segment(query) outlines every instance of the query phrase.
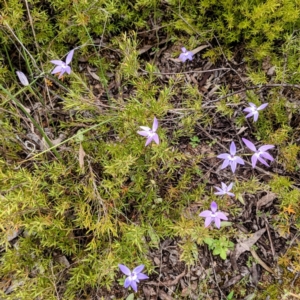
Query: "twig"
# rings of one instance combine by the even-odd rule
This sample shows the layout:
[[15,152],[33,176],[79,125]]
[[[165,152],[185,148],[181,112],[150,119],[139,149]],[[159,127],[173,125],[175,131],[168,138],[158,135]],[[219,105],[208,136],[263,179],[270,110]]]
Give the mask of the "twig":
[[[280,84],[269,84],[259,85],[247,87],[237,91],[230,93],[226,95],[210,101],[209,102],[208,104],[215,102],[217,102],[221,100],[232,96],[249,90],[264,88],[282,87],[288,87],[300,89],[300,85],[294,84],[289,84],[284,83]],[[203,108],[205,105],[206,104],[203,104]]]
[[158,283],[153,281],[147,282],[145,282],[145,284],[150,285],[159,286],[163,286],[167,287],[169,286],[173,286],[177,284],[178,284],[179,280],[186,275],[186,271],[184,270],[182,273],[177,276],[176,277],[174,280],[170,280],[165,282],[158,282]]
[[149,74],[162,75],[177,75],[182,74],[199,73],[205,73],[217,71],[226,70],[232,70],[229,68],[220,68],[205,70],[194,70],[190,71],[176,72],[150,72],[145,70],[141,68],[138,68],[145,73]]
[[212,252],[209,252],[210,256],[211,264],[215,279],[215,282],[220,293],[221,299],[222,300],[224,296],[225,300],[226,298],[226,296],[221,289],[218,283],[216,274],[215,269],[213,265],[213,259],[211,253]]
[[265,262],[261,260],[260,257],[259,257],[254,249],[250,249],[250,251],[255,260],[266,270],[271,273],[271,274],[276,275],[274,271],[264,263]]
[[275,261],[275,251],[273,243],[270,232],[269,225],[268,221],[266,217],[264,217],[264,219],[266,226],[268,236],[270,243],[272,253],[274,261]]

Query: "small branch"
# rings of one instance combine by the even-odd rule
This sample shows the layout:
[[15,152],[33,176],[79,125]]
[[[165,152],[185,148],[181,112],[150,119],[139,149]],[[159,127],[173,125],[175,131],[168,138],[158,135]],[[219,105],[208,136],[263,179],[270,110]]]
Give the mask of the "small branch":
[[250,251],[255,260],[266,270],[270,273],[274,275],[275,276],[276,276],[275,272],[262,261],[255,251],[254,249],[250,249]]
[[182,273],[177,276],[176,277],[175,279],[170,281],[171,280],[164,282],[160,282],[158,283],[153,281],[147,282],[144,283],[148,285],[161,286],[167,287],[169,286],[173,286],[177,284],[178,284],[179,280],[186,275],[186,271],[183,271]]
[[196,70],[180,72],[150,72],[145,70],[141,68],[138,68],[145,73],[149,74],[162,75],[176,75],[183,74],[200,73],[205,73],[217,71],[230,70],[232,69],[228,68],[220,68],[205,70]]

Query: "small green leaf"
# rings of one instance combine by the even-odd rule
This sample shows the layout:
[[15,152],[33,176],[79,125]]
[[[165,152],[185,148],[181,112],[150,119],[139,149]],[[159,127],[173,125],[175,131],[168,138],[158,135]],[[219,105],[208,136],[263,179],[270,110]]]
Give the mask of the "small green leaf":
[[244,205],[245,205],[244,198],[243,200],[242,194],[238,194],[237,197],[238,200]]
[[234,291],[231,291],[227,297],[227,300],[232,300],[233,299]]
[[223,249],[221,249],[220,253],[220,257],[224,260],[226,260],[226,251]]
[[205,238],[204,241],[208,246],[211,246],[214,240],[210,238]]
[[226,221],[222,221],[221,223],[221,227],[228,227],[232,226],[232,222]]
[[132,293],[125,299],[128,300],[134,300],[134,293]]

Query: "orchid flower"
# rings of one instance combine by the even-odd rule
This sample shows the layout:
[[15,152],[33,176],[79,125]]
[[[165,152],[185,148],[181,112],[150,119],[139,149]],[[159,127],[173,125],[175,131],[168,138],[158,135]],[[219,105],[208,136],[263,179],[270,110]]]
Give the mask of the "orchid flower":
[[261,148],[256,149],[255,145],[250,141],[244,138],[242,138],[243,141],[248,148],[254,152],[256,152],[252,155],[251,159],[252,163],[252,166],[254,169],[257,163],[257,160],[261,162],[263,164],[269,167],[268,163],[263,159],[266,159],[272,161],[275,159],[267,152],[266,151],[275,147],[274,145],[266,145],[259,147]]
[[188,50],[184,47],[181,48],[182,52],[179,57],[179,61],[180,59],[183,63],[184,62],[187,60],[192,60],[193,58],[193,54],[194,56],[193,52],[189,51],[186,51]]
[[263,109],[267,107],[268,105],[268,103],[265,103],[261,105],[258,107],[253,103],[249,102],[249,105],[251,105],[243,110],[244,111],[249,113],[246,116],[246,118],[252,117],[252,115],[255,123],[258,119],[259,113],[258,111]]
[[212,223],[210,222],[215,222],[216,227],[219,228],[220,228],[221,222],[221,220],[228,220],[228,219],[224,213],[220,211],[217,211],[218,207],[217,203],[213,201],[211,204],[211,210],[206,210],[200,213],[199,216],[207,218],[205,220],[205,227],[207,227]]
[[60,79],[63,75],[64,73],[68,73],[70,76],[71,71],[71,67],[69,65],[72,60],[74,52],[74,49],[67,54],[66,61],[64,62],[60,60],[51,60],[51,64],[52,63],[56,66],[52,72],[50,73],[53,74],[60,73],[58,78]]
[[137,282],[138,284],[140,279],[141,280],[147,279],[150,277],[140,272],[144,269],[144,265],[140,265],[131,271],[129,268],[124,265],[120,264],[118,265],[122,273],[123,273],[128,276],[125,281],[124,283],[124,287],[127,288],[130,286],[131,286],[134,291],[137,292]]
[[155,116],[154,118],[153,125],[152,124],[152,129],[148,127],[144,126],[140,126],[141,129],[143,129],[143,131],[137,131],[138,134],[142,136],[147,137],[147,138],[145,146],[149,145],[153,140],[156,144],[159,144],[159,137],[156,131],[158,127],[158,121]]
[[231,188],[232,190],[233,184],[234,183],[231,183],[227,186],[225,183],[221,182],[221,186],[222,186],[221,188],[216,186],[214,187],[219,191],[213,194],[218,195],[224,195],[233,196],[231,197],[235,196],[235,194],[230,192]]
[[219,158],[224,159],[221,169],[223,169],[230,165],[232,172],[235,173],[235,171],[238,163],[239,164],[244,165],[244,161],[241,157],[237,156],[235,156],[236,152],[236,147],[234,142],[232,142],[230,146],[230,154],[226,153],[223,153],[217,156]]

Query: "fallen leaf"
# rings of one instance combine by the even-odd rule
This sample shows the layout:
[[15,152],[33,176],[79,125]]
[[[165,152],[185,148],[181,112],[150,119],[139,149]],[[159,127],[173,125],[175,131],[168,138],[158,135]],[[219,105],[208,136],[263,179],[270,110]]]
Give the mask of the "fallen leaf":
[[92,76],[91,77],[98,81],[100,81],[100,78],[96,73],[92,72],[91,68],[88,66],[87,65],[87,69],[88,73]]
[[241,240],[236,246],[235,249],[234,253],[235,257],[234,256],[235,261],[237,261],[240,255],[246,251],[250,251],[250,249],[257,241],[262,235],[266,230],[265,228],[254,233],[250,238]]
[[267,194],[260,199],[258,200],[257,205],[257,209],[260,209],[261,207],[272,203],[273,201],[277,196],[275,193],[269,192]]
[[239,135],[244,132],[244,131],[248,129],[248,127],[242,126],[238,132],[237,135]]
[[174,298],[173,298],[166,293],[162,290],[160,288],[159,293],[159,297],[163,300],[174,300]]

